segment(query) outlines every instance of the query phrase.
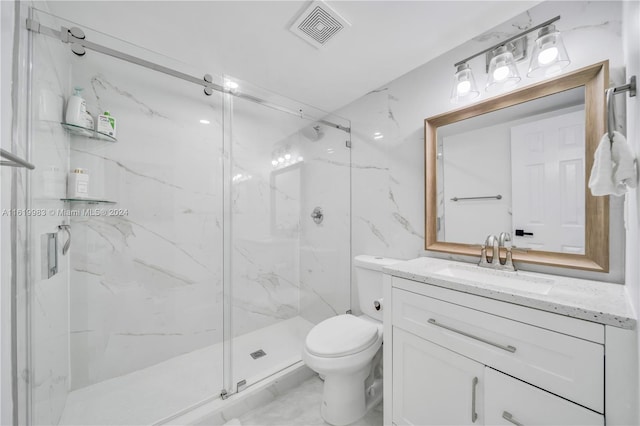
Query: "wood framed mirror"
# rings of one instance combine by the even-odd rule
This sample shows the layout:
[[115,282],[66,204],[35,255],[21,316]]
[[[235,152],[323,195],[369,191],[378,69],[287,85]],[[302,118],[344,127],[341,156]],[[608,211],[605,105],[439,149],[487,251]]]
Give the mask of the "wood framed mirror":
[[487,235],[508,232],[512,235],[513,261],[602,272],[609,271],[609,197],[593,197],[587,186],[596,148],[605,130],[605,91],[608,84],[608,60],[468,106],[425,119],[425,250],[480,257],[480,247]]

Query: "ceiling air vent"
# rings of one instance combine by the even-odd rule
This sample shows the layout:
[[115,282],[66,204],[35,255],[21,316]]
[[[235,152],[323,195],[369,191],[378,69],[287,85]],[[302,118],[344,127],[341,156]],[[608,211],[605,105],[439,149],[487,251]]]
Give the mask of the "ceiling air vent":
[[322,1],[314,1],[296,20],[290,28],[291,31],[310,44],[317,48],[325,46],[329,40],[333,39],[337,34],[345,28],[351,25],[328,5]]

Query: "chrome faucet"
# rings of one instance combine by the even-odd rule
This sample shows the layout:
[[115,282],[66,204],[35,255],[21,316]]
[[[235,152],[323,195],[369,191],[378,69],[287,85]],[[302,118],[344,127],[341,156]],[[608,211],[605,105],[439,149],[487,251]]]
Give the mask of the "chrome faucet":
[[511,237],[509,233],[505,232],[501,232],[499,235],[499,247],[505,247],[505,242],[511,242]]
[[[506,232],[501,232],[498,238],[494,235],[489,235],[486,239],[485,244],[481,246],[481,256],[479,266],[488,267],[495,269],[514,271],[516,271],[512,261],[512,247],[504,245],[507,242],[512,242],[510,234]],[[506,252],[505,262],[503,263],[500,258],[500,252],[501,248],[505,248]],[[492,254],[491,261],[489,263],[487,249],[492,248]]]
[[[492,259],[490,264],[493,268],[500,264],[499,253],[499,242],[495,235],[489,235],[485,242],[485,247],[492,247]],[[488,259],[486,259],[486,264],[489,264]]]
[[510,234],[506,232],[502,232],[499,236],[499,248],[505,247],[506,252],[505,259],[504,263],[500,262],[500,266],[499,268],[503,270],[513,271],[517,270],[513,264],[512,257],[512,247],[510,243],[507,247],[504,242],[511,242],[512,240]]

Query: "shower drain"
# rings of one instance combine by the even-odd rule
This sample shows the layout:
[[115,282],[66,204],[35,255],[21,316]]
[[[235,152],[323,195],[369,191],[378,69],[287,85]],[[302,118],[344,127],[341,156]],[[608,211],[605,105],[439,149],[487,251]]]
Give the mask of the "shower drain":
[[253,359],[257,359],[262,357],[267,355],[266,354],[262,349],[261,349],[254,352],[250,353],[250,355]]

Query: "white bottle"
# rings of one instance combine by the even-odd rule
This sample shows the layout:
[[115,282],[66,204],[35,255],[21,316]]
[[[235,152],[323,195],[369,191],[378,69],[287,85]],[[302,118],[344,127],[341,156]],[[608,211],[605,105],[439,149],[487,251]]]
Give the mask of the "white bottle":
[[81,92],[83,89],[77,86],[73,95],[69,97],[67,104],[66,112],[65,117],[65,122],[76,126],[85,127],[87,123],[86,114],[87,116],[86,105],[86,101],[81,96]]
[[102,114],[98,115],[97,120],[96,128],[97,132],[105,134],[110,136],[114,138],[116,137],[116,120],[107,110]]
[[68,198],[89,198],[88,192],[89,176],[86,169],[76,168],[73,172],[69,173],[67,185],[67,194]]

